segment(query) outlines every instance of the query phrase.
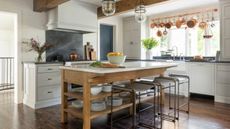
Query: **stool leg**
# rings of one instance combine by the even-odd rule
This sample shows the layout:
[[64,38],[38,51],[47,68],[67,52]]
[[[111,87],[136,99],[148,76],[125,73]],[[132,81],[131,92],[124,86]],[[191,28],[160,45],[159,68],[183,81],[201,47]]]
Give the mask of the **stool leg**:
[[177,120],[179,120],[179,109],[180,111],[179,107],[180,105],[179,104],[179,100],[180,86],[179,81],[177,81],[177,89],[178,87],[177,96]]
[[132,91],[133,93],[133,97],[132,95],[133,101],[133,129],[137,128],[136,127],[136,94],[134,90]]
[[138,94],[138,102],[139,100],[138,105],[138,120],[139,118],[138,123],[139,123],[141,118],[140,111],[141,102],[140,91]]
[[187,111],[188,109],[187,113],[189,113],[190,109],[190,78],[188,76],[188,107]]
[[111,110],[110,123],[110,128],[112,129],[113,127],[113,117],[112,119],[113,115],[112,117],[113,113],[113,101],[112,103],[113,97],[113,93],[114,91],[112,89],[111,94],[111,102],[110,100],[111,104]]
[[177,114],[177,91],[176,87],[177,89],[176,84],[175,82],[174,89],[174,119],[173,121],[174,123],[176,118],[177,120],[176,112]]
[[173,109],[171,107],[171,83],[169,83],[169,109]]

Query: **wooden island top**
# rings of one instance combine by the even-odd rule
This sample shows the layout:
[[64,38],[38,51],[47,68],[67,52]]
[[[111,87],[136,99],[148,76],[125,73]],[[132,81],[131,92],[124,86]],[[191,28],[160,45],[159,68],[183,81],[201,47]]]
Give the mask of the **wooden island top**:
[[[158,75],[163,75],[165,71],[169,68],[178,66],[176,63],[162,62],[134,61],[136,62],[126,62],[121,66],[125,66],[125,68],[97,68],[89,66],[89,64],[83,64],[68,66],[61,66],[62,84],[61,92],[62,92],[61,96],[62,100],[61,105],[61,123],[67,123],[68,114],[72,114],[78,118],[83,119],[83,129],[91,129],[91,119],[110,113],[109,108],[104,111],[98,112],[91,112],[91,101],[97,99],[104,98],[111,95],[111,93],[101,93],[96,96],[91,95],[91,86],[93,85],[107,83],[111,83],[115,82],[120,81],[130,80],[131,82],[138,78],[153,76]],[[83,110],[78,110],[73,108],[68,105],[68,97],[70,97],[83,100]],[[68,84],[77,84],[83,86],[83,93],[79,94],[80,93],[68,92]],[[132,106],[131,102],[115,108],[116,111]]]

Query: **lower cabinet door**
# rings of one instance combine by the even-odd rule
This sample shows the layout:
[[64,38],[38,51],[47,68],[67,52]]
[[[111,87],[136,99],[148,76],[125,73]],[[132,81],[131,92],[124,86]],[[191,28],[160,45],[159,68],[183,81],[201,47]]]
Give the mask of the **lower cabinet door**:
[[40,101],[44,100],[53,99],[59,97],[60,97],[60,87],[54,86],[49,86],[47,87],[38,87],[37,96],[37,100]]
[[191,81],[191,87],[190,91],[191,93],[195,93],[207,95],[214,95],[215,72],[215,68],[214,64],[208,63],[193,63],[189,64],[189,74]]

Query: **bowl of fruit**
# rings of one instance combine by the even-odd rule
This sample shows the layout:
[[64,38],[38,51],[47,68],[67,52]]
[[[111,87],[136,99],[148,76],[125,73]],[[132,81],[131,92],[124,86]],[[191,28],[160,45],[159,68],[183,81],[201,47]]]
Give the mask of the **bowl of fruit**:
[[120,65],[124,63],[126,58],[125,54],[124,56],[123,53],[117,52],[111,52],[107,54],[108,61],[112,64],[115,64]]

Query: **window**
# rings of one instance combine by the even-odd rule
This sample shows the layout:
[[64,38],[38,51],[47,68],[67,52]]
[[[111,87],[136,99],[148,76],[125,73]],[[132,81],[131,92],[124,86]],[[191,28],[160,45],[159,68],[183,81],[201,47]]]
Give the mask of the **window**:
[[[204,30],[202,30],[198,27],[192,28],[181,28],[179,29],[175,28],[175,27],[169,30],[167,35],[160,38],[156,36],[158,29],[151,29],[150,34],[153,37],[157,39],[160,43],[158,47],[153,50],[153,55],[155,56],[159,56],[161,55],[161,51],[167,51],[173,48],[175,56],[176,55],[193,56],[197,55],[210,56],[215,56],[217,51],[220,49],[220,25],[219,21],[214,21],[216,22],[212,22],[216,25],[212,28],[213,36],[213,37],[209,39],[205,39],[203,38],[204,32]],[[162,33],[165,30],[161,29]]]

